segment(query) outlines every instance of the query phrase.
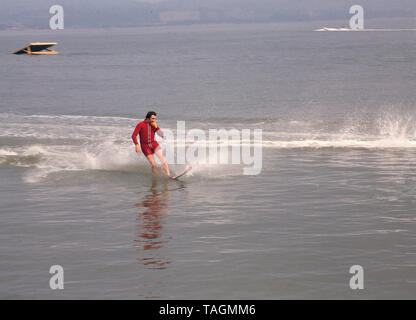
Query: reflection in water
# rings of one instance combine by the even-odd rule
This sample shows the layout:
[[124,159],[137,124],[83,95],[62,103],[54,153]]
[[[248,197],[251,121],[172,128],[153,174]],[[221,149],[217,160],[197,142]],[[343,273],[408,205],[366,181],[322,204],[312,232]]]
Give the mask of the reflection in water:
[[163,186],[162,190],[158,190],[159,180],[154,176],[150,193],[146,195],[144,201],[136,204],[139,209],[139,216],[137,219],[138,237],[135,241],[134,247],[141,252],[141,257],[137,258],[137,260],[140,264],[144,265],[149,269],[166,269],[170,261],[162,257],[157,257],[156,254],[160,253],[160,249],[165,247],[168,240],[163,239],[163,230],[164,220],[167,216],[169,212],[168,202],[169,200],[169,182],[163,182]]

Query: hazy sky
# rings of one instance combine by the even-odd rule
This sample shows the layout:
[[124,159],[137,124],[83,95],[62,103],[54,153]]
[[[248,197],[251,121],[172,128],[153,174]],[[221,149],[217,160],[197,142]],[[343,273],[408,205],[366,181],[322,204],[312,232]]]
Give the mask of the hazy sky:
[[193,23],[238,22],[291,21],[326,20],[348,18],[348,10],[353,5],[358,4],[364,7],[367,18],[388,17],[416,17],[416,0],[0,0],[0,28],[17,27],[48,28],[50,19],[49,8],[53,5],[58,4],[63,6],[65,15],[65,26],[98,27],[119,27],[148,25],[164,23]]

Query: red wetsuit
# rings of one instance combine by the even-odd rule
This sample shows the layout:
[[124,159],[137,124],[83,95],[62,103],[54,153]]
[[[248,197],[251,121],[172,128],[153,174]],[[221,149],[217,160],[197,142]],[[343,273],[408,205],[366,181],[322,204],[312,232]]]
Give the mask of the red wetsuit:
[[162,130],[158,127],[155,129],[146,119],[139,123],[138,123],[132,135],[133,142],[137,145],[138,144],[137,137],[138,133],[140,136],[140,144],[142,152],[147,156],[154,153],[160,147],[158,143],[154,138],[156,131],[159,136],[164,136]]

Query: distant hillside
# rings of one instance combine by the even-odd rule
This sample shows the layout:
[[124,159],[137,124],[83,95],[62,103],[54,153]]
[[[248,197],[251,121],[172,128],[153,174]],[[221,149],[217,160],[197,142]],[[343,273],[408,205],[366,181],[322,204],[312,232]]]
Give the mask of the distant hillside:
[[[348,0],[198,0],[48,0],[0,0],[0,29],[15,28],[48,28],[50,19],[49,8],[53,5],[58,4],[64,6],[65,20],[65,27],[124,27],[163,24],[205,23],[240,22],[300,21],[326,20],[337,19],[347,19],[349,7],[357,2]],[[416,0],[360,0],[359,2],[365,9],[366,18],[397,17],[416,17]]]

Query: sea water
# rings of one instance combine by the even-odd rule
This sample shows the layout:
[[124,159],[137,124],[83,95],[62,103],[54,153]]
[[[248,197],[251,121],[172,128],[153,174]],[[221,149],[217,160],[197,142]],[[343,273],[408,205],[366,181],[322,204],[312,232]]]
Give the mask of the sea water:
[[[6,299],[108,299],[355,299],[414,298],[416,293],[416,96],[414,88],[416,76],[416,37],[413,31],[353,32],[313,32],[313,27],[292,28],[275,24],[169,26],[128,29],[40,31],[0,31],[0,297]],[[177,121],[185,121],[187,129],[251,129],[262,129],[262,168],[258,175],[243,175],[243,164],[193,163],[193,170],[178,182],[152,176],[150,167],[142,154],[136,154],[131,136],[135,126],[149,110],[157,110],[159,127],[176,133]],[[35,41],[57,41],[57,56],[14,56],[7,53]],[[50,290],[52,265],[61,265],[64,271],[64,290]],[[352,290],[350,267],[360,265],[364,272],[364,289]],[[160,140],[164,150],[171,144],[188,142]],[[171,170],[179,172],[185,167],[171,162]]]

